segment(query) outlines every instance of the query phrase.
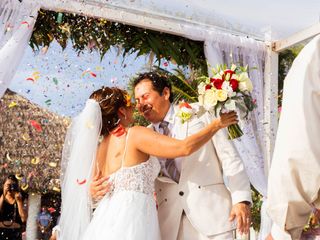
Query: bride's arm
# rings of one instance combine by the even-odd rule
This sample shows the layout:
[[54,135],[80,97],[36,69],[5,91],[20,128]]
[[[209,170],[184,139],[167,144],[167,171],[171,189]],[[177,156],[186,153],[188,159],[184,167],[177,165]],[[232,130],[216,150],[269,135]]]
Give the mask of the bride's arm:
[[139,151],[155,156],[166,158],[174,158],[182,156],[187,156],[191,154],[197,150],[213,137],[213,135],[220,129],[236,123],[237,123],[237,116],[235,112],[230,112],[232,113],[223,114],[218,118],[214,120],[200,131],[182,140],[171,138],[158,133],[150,129],[143,127],[136,126],[131,129],[131,136],[129,136],[135,140],[132,142]]

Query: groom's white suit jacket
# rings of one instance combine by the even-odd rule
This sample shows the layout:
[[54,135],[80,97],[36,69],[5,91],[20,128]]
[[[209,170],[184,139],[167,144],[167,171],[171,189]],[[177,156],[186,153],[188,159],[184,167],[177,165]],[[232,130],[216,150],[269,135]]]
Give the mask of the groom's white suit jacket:
[[[176,240],[177,238],[182,212],[184,211],[194,228],[203,234],[207,236],[218,234],[234,229],[235,225],[228,220],[232,205],[242,201],[251,201],[250,185],[241,160],[231,141],[227,139],[227,134],[225,129],[217,132],[214,137],[199,150],[189,156],[182,159],[175,159],[181,163],[181,172],[179,184],[167,177],[158,177],[155,183],[158,205],[158,213],[162,238],[165,240]],[[205,126],[210,120],[209,114],[204,114],[200,118],[194,117],[189,121],[182,124],[181,119],[176,115],[177,107],[172,111],[172,106],[170,119],[172,126],[171,132],[172,136],[179,139],[183,139],[189,135],[197,132]],[[228,189],[224,183],[223,174],[228,182]],[[193,104],[193,108],[198,107]]]

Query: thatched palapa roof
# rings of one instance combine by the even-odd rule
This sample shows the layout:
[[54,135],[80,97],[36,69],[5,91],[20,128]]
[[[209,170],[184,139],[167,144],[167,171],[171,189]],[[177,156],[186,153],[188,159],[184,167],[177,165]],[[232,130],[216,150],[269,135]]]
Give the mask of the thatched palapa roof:
[[9,173],[14,173],[19,178],[22,189],[28,192],[39,192],[44,193],[52,191],[59,191],[60,166],[61,154],[67,127],[70,122],[68,118],[64,118],[46,110],[14,92],[7,90],[0,102],[0,165],[1,179],[5,178]]

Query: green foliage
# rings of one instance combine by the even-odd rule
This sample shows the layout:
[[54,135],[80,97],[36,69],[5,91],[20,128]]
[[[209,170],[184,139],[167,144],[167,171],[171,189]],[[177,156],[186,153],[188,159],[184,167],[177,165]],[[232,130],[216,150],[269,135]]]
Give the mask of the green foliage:
[[64,50],[69,39],[71,40],[73,47],[77,52],[81,52],[86,49],[99,51],[102,59],[111,46],[118,46],[122,52],[124,57],[129,54],[137,54],[137,56],[154,53],[159,65],[161,60],[171,61],[179,66],[189,66],[195,69],[201,69],[202,72],[206,72],[207,68],[203,48],[203,42],[194,41],[181,37],[159,32],[126,25],[104,19],[85,16],[69,13],[59,13],[41,9],[39,13],[30,42],[30,46],[34,49],[39,49],[39,47],[48,46],[55,39]]
[[285,50],[279,54],[278,77],[278,106],[280,107],[282,104],[282,96],[283,86],[284,80],[294,60],[304,46],[304,44],[300,44]]
[[255,231],[259,231],[260,228],[261,216],[260,212],[261,213],[262,200],[262,196],[252,185],[251,188],[251,192],[253,204],[251,210],[251,217],[252,222],[251,224]]
[[159,67],[155,67],[157,72],[158,71],[161,75],[162,74],[166,75],[172,84],[172,90],[174,97],[174,102],[176,103],[183,99],[184,100],[188,102],[196,102],[197,100],[198,95],[197,90],[197,85],[198,85],[195,79],[196,78],[189,77],[189,79],[187,75],[182,69],[178,68],[171,70],[174,72],[170,72],[167,70],[163,69]]

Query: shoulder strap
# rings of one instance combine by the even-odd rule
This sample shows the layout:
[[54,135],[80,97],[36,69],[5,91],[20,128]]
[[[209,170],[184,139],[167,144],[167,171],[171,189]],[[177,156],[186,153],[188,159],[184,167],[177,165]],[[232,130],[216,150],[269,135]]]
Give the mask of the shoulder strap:
[[127,134],[125,142],[125,146],[123,156],[121,162],[121,168],[123,168],[125,161],[126,152],[127,148],[127,144],[130,130],[130,129],[129,127]]

